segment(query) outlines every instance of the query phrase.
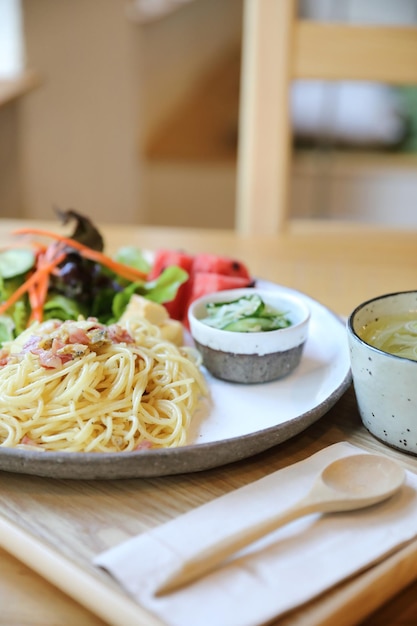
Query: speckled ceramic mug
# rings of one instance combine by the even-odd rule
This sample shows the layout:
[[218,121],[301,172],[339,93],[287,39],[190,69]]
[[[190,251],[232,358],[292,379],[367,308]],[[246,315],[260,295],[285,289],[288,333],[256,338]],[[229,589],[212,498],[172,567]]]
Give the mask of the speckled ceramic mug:
[[365,327],[382,316],[408,313],[415,311],[417,316],[417,290],[383,295],[361,304],[351,313],[347,325],[353,382],[360,413],[364,426],[380,441],[396,449],[417,455],[417,361],[387,353],[367,343],[359,336]]

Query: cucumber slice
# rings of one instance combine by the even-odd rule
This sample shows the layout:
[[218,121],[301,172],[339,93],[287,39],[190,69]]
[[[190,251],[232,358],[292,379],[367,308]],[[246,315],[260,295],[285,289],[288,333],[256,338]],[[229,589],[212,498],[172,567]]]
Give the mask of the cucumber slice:
[[281,329],[286,327],[290,324],[286,320],[281,317],[247,317],[231,323],[223,327],[224,330],[239,332],[261,332]]
[[206,323],[217,328],[224,328],[224,326],[242,318],[259,316],[262,312],[264,308],[264,301],[256,294],[249,296],[245,296],[233,301],[228,302],[208,303],[206,306],[208,317],[203,320]]
[[24,248],[14,248],[16,249],[11,249],[0,251],[0,274],[3,279],[8,279],[25,273],[32,268],[35,262],[35,256],[32,250]]
[[244,315],[257,315],[265,306],[261,297],[256,294],[249,296],[243,296],[236,300],[232,300],[229,302],[210,302],[206,305],[207,311],[222,309],[223,307],[229,311],[237,311]]
[[256,332],[278,330],[290,326],[291,322],[286,313],[280,311],[266,304],[258,294],[244,296],[236,300],[227,302],[211,302],[206,305],[207,317],[202,318],[201,321],[210,326],[218,329],[239,332]]

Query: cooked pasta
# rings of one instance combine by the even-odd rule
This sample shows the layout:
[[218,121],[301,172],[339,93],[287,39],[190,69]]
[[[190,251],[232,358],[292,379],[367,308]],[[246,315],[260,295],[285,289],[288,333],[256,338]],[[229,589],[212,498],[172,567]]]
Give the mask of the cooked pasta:
[[197,407],[200,396],[206,392],[205,383],[193,352],[163,339],[160,329],[146,320],[136,320],[124,328],[118,325],[104,326],[93,319],[74,322],[51,321],[33,325],[21,334],[15,342],[5,345],[0,357],[0,445],[4,447],[34,447],[45,450],[99,452],[131,451],[146,448],[174,447],[184,445],[192,417]]

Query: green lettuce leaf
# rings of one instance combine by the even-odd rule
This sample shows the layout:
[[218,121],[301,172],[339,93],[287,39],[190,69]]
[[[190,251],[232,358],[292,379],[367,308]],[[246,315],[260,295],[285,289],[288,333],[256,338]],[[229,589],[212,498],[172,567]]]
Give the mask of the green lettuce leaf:
[[115,257],[117,261],[131,267],[133,267],[145,273],[149,272],[151,268],[151,264],[147,260],[141,250],[133,246],[126,246],[119,249]]
[[6,315],[2,315],[0,318],[0,345],[7,341],[12,341],[15,337],[14,332],[15,326],[13,320],[10,316]]
[[54,294],[49,296],[44,306],[44,319],[59,319],[63,321],[71,319],[72,320],[77,320],[80,315],[85,317],[87,313],[86,309],[74,299],[69,298],[60,294]]
[[[12,320],[13,328],[13,338],[22,332],[27,326],[30,315],[30,308],[27,295],[25,295],[14,304],[8,308],[5,318],[8,318]],[[0,301],[6,301],[17,289],[23,282],[23,278],[20,276],[13,277],[9,279],[5,279],[0,276]],[[5,322],[7,329],[6,334],[9,334],[9,321]]]
[[163,271],[155,280],[147,282],[136,282],[131,284],[122,291],[116,294],[113,300],[112,310],[116,320],[120,318],[124,311],[131,297],[135,293],[141,295],[157,303],[163,303],[171,301],[175,298],[179,287],[188,280],[188,273],[184,270],[176,266],[170,266]]

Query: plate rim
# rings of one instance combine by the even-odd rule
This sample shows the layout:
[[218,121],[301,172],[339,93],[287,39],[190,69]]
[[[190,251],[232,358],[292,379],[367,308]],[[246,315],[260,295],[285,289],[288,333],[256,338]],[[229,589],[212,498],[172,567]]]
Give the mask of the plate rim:
[[[349,361],[345,375],[337,387],[319,403],[299,415],[292,417],[281,423],[248,433],[214,441],[187,444],[180,447],[141,451],[117,452],[78,452],[25,450],[20,448],[0,448],[0,471],[33,475],[58,479],[101,480],[154,477],[193,473],[208,470],[251,457],[288,440],[294,437],[324,416],[350,387],[352,380]],[[343,326],[345,322],[343,318],[317,300],[307,294],[286,286],[257,278],[256,286],[269,289],[281,289],[306,299],[330,315]],[[291,434],[287,437],[285,433],[291,425]]]

